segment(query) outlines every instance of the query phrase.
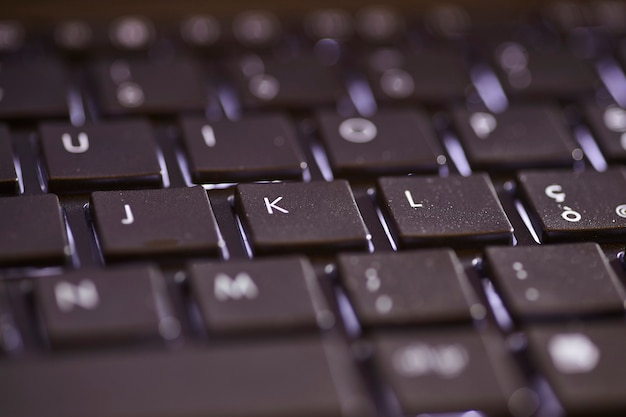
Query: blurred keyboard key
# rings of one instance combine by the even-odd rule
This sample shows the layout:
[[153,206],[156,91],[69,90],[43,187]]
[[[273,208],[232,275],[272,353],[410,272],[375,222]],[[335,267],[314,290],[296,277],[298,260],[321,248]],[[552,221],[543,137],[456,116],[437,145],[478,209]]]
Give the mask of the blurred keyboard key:
[[111,22],[109,26],[109,38],[112,44],[116,47],[123,50],[146,50],[154,40],[156,34],[154,26],[150,20],[143,16],[124,16]]
[[528,48],[520,43],[514,42],[504,42],[496,47],[494,54],[495,65],[500,77],[501,82],[506,92],[511,95],[518,96],[547,97],[551,98],[572,99],[592,92],[599,82],[591,64],[576,56],[568,50],[555,48],[544,51]]
[[392,233],[401,246],[451,246],[458,247],[489,244],[499,242],[512,243],[513,229],[498,199],[493,185],[487,175],[474,175],[467,177],[454,176],[446,177],[383,177],[378,180],[378,198],[390,224]]
[[38,307],[45,325],[46,333],[54,346],[62,346],[138,340],[158,337],[160,330],[166,337],[175,338],[180,331],[180,326],[175,318],[165,311],[158,311],[157,304],[163,309],[166,304],[165,284],[159,271],[149,267],[123,267],[125,268],[102,270],[83,270],[57,276],[38,278],[35,282],[35,294]]
[[323,65],[312,56],[305,55],[283,60],[267,58],[263,59],[256,55],[247,55],[240,59],[233,69],[236,83],[244,106],[249,108],[268,107],[280,108],[284,110],[299,110],[333,104],[342,96],[348,96],[342,75],[336,65]]
[[299,147],[295,129],[286,117],[276,114],[266,114],[257,116],[250,116],[234,121],[223,120],[211,122],[199,117],[182,119],[183,140],[187,153],[192,179],[195,183],[227,183],[231,182],[288,179],[302,179],[302,174],[306,165],[303,154]]
[[67,123],[45,123],[40,126],[41,144],[48,177],[48,188],[54,192],[69,192],[110,189],[159,187],[163,185],[161,168],[157,156],[157,150],[150,125],[144,121],[136,120],[134,121],[112,121],[75,127]]
[[608,415],[615,416],[626,414],[626,399],[623,394],[626,390],[626,381],[623,376],[626,372],[626,328],[622,322],[595,322],[587,325],[581,323],[566,325],[539,326],[530,328],[528,333],[530,351],[536,365],[547,379],[568,416]]
[[479,335],[474,329],[453,329],[424,330],[401,334],[381,333],[375,337],[376,359],[376,366],[379,372],[391,387],[398,399],[403,415],[419,415],[427,413],[460,412],[472,410],[479,410],[490,415],[508,415],[510,408],[520,407],[529,416],[537,408],[536,395],[522,386],[518,370],[514,367],[504,343],[494,334]]
[[595,138],[605,158],[612,163],[622,163],[626,162],[626,110],[616,104],[605,106],[600,106],[595,103],[588,102],[585,107],[585,113]]
[[623,241],[626,234],[626,192],[626,178],[619,170],[611,170],[606,172],[530,171],[521,172],[518,177],[521,189],[531,208],[535,227],[541,231],[541,238],[546,241],[565,240],[619,241]]
[[593,243],[577,243],[573,244],[518,247],[493,247],[486,250],[486,263],[506,305],[513,316],[524,319],[557,318],[571,316],[598,315],[610,313],[623,314],[625,308],[626,294],[618,279],[598,245]]
[[68,115],[68,107],[67,102],[68,88],[67,75],[63,66],[59,61],[52,59],[32,59],[34,60],[14,61],[7,60],[0,63],[0,119],[17,119],[47,117],[63,117]]
[[437,141],[434,130],[429,119],[423,112],[405,109],[383,110],[368,118],[357,117],[345,118],[335,112],[326,111],[319,114],[320,135],[328,152],[329,160],[334,173],[340,176],[356,176],[388,174],[404,174],[420,172],[437,173],[443,158],[441,147]]
[[[166,417],[285,416],[370,417],[374,415],[371,404],[357,380],[356,371],[342,345],[322,342],[313,336],[286,341],[268,340],[228,345],[212,345],[206,348],[189,347],[185,349],[132,351],[122,350],[39,357],[30,361],[0,361],[0,401],[6,414],[12,417],[86,417],[130,417],[161,416]],[[56,401],[68,394],[72,394],[72,401]]]
[[114,260],[137,257],[198,256],[215,256],[221,243],[219,239],[214,216],[205,190],[201,186],[191,188],[176,188],[157,190],[113,191],[94,192],[91,196],[90,209],[93,217],[100,246],[107,260]]
[[175,59],[156,62],[138,59],[100,61],[94,67],[93,75],[96,89],[96,97],[102,112],[107,115],[117,115],[140,114],[152,115],[177,114],[192,110],[200,111],[204,109],[208,103],[209,89],[203,77],[199,65],[189,59],[179,57]]
[[58,198],[51,194],[33,196],[5,197],[0,198],[0,228],[2,232],[0,236],[0,266],[17,266],[51,264],[63,264],[70,252],[66,233],[66,229]]
[[413,251],[385,254],[342,254],[338,259],[339,273],[348,295],[362,324],[370,326],[444,323],[449,322],[470,322],[474,314],[478,318],[483,318],[486,312],[485,307],[479,304],[458,258],[451,250],[435,250]]
[[237,188],[235,200],[244,230],[254,251],[262,253],[305,251],[330,252],[343,249],[365,249],[368,243],[368,232],[347,182],[339,180],[331,182],[252,184],[240,184]]
[[14,157],[9,130],[5,125],[0,125],[0,194],[16,194],[19,190],[19,184],[14,162]]
[[453,117],[470,164],[477,169],[510,169],[556,166],[571,166],[575,161],[573,153],[577,148],[571,133],[567,129],[564,117],[556,106],[537,103],[532,105],[512,105],[503,113],[479,112],[472,112],[460,107],[454,110]]
[[311,264],[303,258],[274,258],[249,261],[238,261],[214,263],[195,263],[190,266],[192,291],[199,306],[208,332],[243,334],[276,331],[310,330],[317,328],[318,324],[328,327],[334,323],[333,314],[326,308]]
[[438,48],[434,47],[407,51],[389,48],[380,49],[369,55],[367,64],[367,72],[375,97],[382,101],[405,100],[411,100],[429,104],[446,104],[452,101],[465,99],[466,91],[471,84],[469,76],[469,68],[464,56],[461,52],[451,48],[442,46]]

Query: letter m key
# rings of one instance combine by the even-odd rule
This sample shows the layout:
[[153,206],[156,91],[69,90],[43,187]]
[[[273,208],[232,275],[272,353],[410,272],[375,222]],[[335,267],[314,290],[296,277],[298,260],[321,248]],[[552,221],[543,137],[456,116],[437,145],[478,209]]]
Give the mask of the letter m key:
[[230,299],[237,300],[244,298],[253,299],[257,297],[259,292],[257,287],[249,274],[243,272],[237,274],[234,279],[223,273],[217,274],[214,283],[214,294],[216,299],[220,301],[226,301]]

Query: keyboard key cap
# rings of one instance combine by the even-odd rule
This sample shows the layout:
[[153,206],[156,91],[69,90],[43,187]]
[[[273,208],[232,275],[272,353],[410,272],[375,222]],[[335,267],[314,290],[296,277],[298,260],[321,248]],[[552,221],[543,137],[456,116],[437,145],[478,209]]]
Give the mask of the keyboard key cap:
[[514,367],[502,341],[493,334],[480,335],[472,329],[452,329],[414,332],[403,334],[382,333],[375,338],[376,356],[376,366],[379,372],[389,384],[397,397],[404,415],[416,415],[424,413],[457,412],[472,410],[479,410],[492,415],[509,415],[508,410],[519,407],[526,412],[518,415],[531,415],[537,405],[534,393],[526,388],[522,388],[518,371]]
[[519,247],[494,247],[486,249],[486,263],[506,305],[514,317],[526,319],[533,319],[561,317],[569,315],[587,315],[611,313],[623,313],[625,308],[626,294],[619,283],[619,279],[610,267],[606,258],[596,243],[576,243],[572,244]]
[[419,172],[437,172],[443,157],[441,147],[438,143],[432,125],[425,114],[411,110],[382,110],[370,118],[355,117],[345,118],[334,112],[327,111],[319,114],[320,135],[327,149],[332,169],[337,175],[346,176],[392,174],[405,174]]
[[521,189],[531,208],[536,228],[541,230],[541,239],[546,241],[583,239],[597,241],[623,241],[626,234],[626,194],[620,191],[626,189],[626,179],[620,171],[611,170],[606,172],[529,171],[520,173],[518,177]]
[[158,336],[160,332],[164,337],[174,338],[180,333],[180,326],[177,320],[168,312],[164,281],[158,270],[150,267],[125,267],[125,268],[102,270],[81,270],[58,276],[39,278],[35,281],[35,294],[40,313],[45,324],[46,332],[54,346],[138,340]]
[[66,235],[66,230],[59,201],[55,195],[49,194],[45,195],[12,197],[0,198],[0,228],[2,232],[0,240],[0,265],[7,266],[53,264],[62,264],[68,256],[70,249]]
[[59,62],[51,59],[40,59],[42,60],[4,61],[0,64],[0,119],[14,119],[48,117],[62,117],[68,115],[67,98],[68,89],[65,70]]
[[252,184],[238,185],[236,195],[236,204],[245,231],[254,250],[262,253],[282,251],[328,251],[352,248],[367,248],[369,235],[354,199],[351,189],[346,181],[334,181],[332,182]]
[[570,99],[587,93],[591,93],[598,83],[598,79],[589,63],[577,57],[567,49],[545,48],[546,52],[528,48],[518,42],[504,42],[496,47],[494,54],[495,66],[498,71],[503,87],[508,94],[517,95]]
[[107,260],[114,260],[137,257],[190,256],[214,256],[222,242],[218,235],[215,219],[205,190],[201,187],[154,190],[93,192],[91,196],[90,208],[94,221],[100,246]]
[[617,105],[600,106],[590,102],[585,107],[586,116],[592,130],[595,138],[604,156],[609,162],[618,163],[622,163],[626,162],[626,110]]
[[153,62],[138,59],[128,60],[104,61],[99,62],[95,65],[93,73],[97,96],[102,112],[108,115],[143,114],[153,115],[172,114],[195,110],[203,110],[208,102],[208,88],[201,74],[199,66],[190,60],[180,57],[176,59],[162,62]]
[[14,157],[9,132],[5,125],[0,125],[0,194],[16,194],[19,190],[19,186],[18,179],[14,163]]
[[181,122],[183,137],[193,181],[197,183],[210,183],[288,179],[302,179],[303,169],[306,165],[302,152],[298,146],[296,133],[291,123],[283,115],[271,114],[260,116],[251,116],[234,121],[224,120],[209,122],[202,118],[184,118]]
[[15,322],[10,306],[10,301],[4,285],[0,281],[0,358],[4,352],[10,352],[18,350],[22,345],[22,340],[20,332]]
[[568,416],[611,415],[624,415],[626,411],[626,378],[626,328],[622,322],[597,322],[587,325],[579,323],[571,326],[561,325],[534,327],[529,330],[529,347],[535,362],[547,379]]
[[326,306],[318,285],[316,276],[309,262],[302,258],[275,258],[250,261],[211,263],[196,263],[191,265],[191,287],[208,331],[222,333],[240,333],[299,330],[317,328],[318,324],[323,327],[330,327],[334,322],[333,315]]
[[42,149],[48,177],[48,188],[54,192],[71,192],[93,190],[102,190],[126,188],[145,188],[162,186],[161,168],[157,156],[157,150],[149,124],[143,121],[113,121],[74,127],[67,123],[44,123],[40,128]]
[[455,253],[449,250],[441,250],[416,251],[382,254],[341,254],[338,259],[339,272],[349,297],[362,324],[369,326],[471,321],[473,316],[478,319],[483,318],[486,312],[485,307],[478,302],[460,262]]
[[437,48],[425,48],[418,50],[405,51],[398,49],[381,49],[371,54],[366,64],[368,77],[376,98],[383,101],[404,100],[412,100],[432,104],[443,104],[464,98],[467,88],[471,85],[468,66],[462,53],[451,48],[442,46]]
[[343,79],[337,67],[324,65],[316,61],[315,57],[303,56],[287,60],[263,59],[255,55],[249,55],[238,61],[233,70],[236,83],[244,106],[249,108],[268,107],[274,107],[289,110],[294,109],[298,110],[317,107],[334,103],[341,97],[347,95]]
[[[313,416],[328,417],[369,417],[374,415],[370,402],[364,395],[356,380],[355,370],[342,346],[328,343],[324,344],[313,338],[300,338],[290,341],[259,342],[204,348],[189,348],[175,351],[153,350],[139,352],[123,351],[111,351],[42,357],[35,360],[0,361],[0,401],[7,416],[16,417],[139,417],[152,416],[175,417]],[[58,401],[69,393],[72,397],[67,401]]]
[[443,178],[439,177],[384,177],[378,180],[378,193],[380,202],[387,215],[394,237],[402,246],[425,245],[452,246],[459,247],[478,244],[482,245],[495,242],[512,243],[513,229],[497,197],[492,183],[487,175],[473,175],[468,177],[452,176]]
[[575,161],[573,153],[578,148],[566,126],[564,117],[557,108],[550,105],[537,103],[532,105],[512,105],[504,112],[497,114],[486,112],[472,112],[460,107],[453,112],[453,117],[470,164],[477,169],[511,169],[556,166],[571,166]]

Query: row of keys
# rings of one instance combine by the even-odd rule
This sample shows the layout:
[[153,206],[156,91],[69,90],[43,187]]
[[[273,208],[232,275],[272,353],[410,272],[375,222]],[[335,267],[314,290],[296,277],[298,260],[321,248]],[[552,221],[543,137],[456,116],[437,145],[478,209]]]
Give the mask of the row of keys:
[[[48,189],[56,193],[79,192],[124,188],[156,188],[165,185],[164,168],[152,128],[145,120],[132,120],[104,122],[76,127],[66,123],[44,123],[39,127],[40,141]],[[191,178],[194,183],[227,183],[281,179],[302,179],[308,167],[293,124],[283,115],[272,113],[246,117],[233,121],[222,120],[210,122],[200,117],[181,118],[182,146]],[[344,117],[329,111],[318,113],[319,135],[326,150],[333,175],[340,177],[356,177],[421,173],[435,173],[447,161],[427,114],[419,110],[382,110],[370,117]],[[559,112],[549,105],[521,106],[511,106],[505,113],[473,112],[458,108],[452,112],[461,142],[471,166],[477,169],[508,170],[549,166],[571,166],[583,156]],[[620,161],[626,157],[626,150],[622,127],[625,111],[613,106],[608,108],[602,117],[595,109],[591,114],[599,145],[612,160]],[[0,126],[0,193],[15,193],[20,188],[8,128]]]
[[[157,338],[171,340],[180,337],[181,327],[172,310],[163,278],[155,267],[126,266],[102,270],[88,269],[34,279],[35,302],[45,326],[47,337],[55,347]],[[296,330],[328,329],[335,324],[335,318],[322,295],[312,266],[306,259],[298,257],[271,257],[262,259],[221,262],[193,262],[188,267],[188,280],[192,302],[197,306],[206,331],[216,335],[249,334]],[[486,319],[488,311],[473,287],[459,259],[449,248],[379,254],[341,254],[337,259],[338,273],[360,325],[369,328],[422,324],[459,324]],[[626,291],[596,243],[575,243],[540,247],[488,247],[484,253],[488,274],[511,316],[523,322],[623,314],[626,307]]]
[[[236,187],[234,203],[239,219],[251,250],[258,254],[277,252],[332,252],[348,249],[368,249],[370,236],[349,184],[343,180],[329,182],[242,184]],[[502,207],[490,178],[484,174],[466,177],[384,177],[379,179],[376,194],[394,242],[402,247],[423,246],[442,246],[465,247],[477,244],[513,243],[513,228]],[[224,246],[205,190],[200,187],[153,190],[102,191],[92,193],[89,208],[103,255],[109,261],[136,257],[188,256],[216,256]],[[522,193],[532,209],[531,216],[544,241],[572,240],[623,241],[626,229],[626,203],[621,195],[613,191],[624,187],[626,180],[622,171],[612,170],[605,173],[589,172],[531,171],[519,173],[519,182]],[[0,242],[0,264],[7,265],[37,263],[61,263],[72,251],[67,239],[60,205],[55,195],[49,195],[0,198],[0,224],[7,237]]]

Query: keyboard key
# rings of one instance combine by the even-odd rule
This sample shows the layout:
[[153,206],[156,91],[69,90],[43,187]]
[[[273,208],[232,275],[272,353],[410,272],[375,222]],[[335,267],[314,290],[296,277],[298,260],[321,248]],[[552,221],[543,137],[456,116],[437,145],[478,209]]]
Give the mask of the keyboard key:
[[547,104],[534,104],[532,105],[512,105],[504,112],[495,114],[488,112],[472,112],[460,107],[453,112],[453,117],[470,164],[477,169],[512,169],[554,166],[571,166],[575,161],[572,153],[578,148],[566,126],[564,117],[557,108]]
[[154,40],[155,36],[155,28],[151,21],[142,16],[125,16],[111,22],[109,29],[109,37],[112,44],[116,47],[123,50],[140,50],[147,49]]
[[609,162],[618,163],[622,163],[626,162],[626,110],[617,105],[600,106],[597,104],[589,102],[585,107],[586,116],[592,130],[595,138],[604,156]]
[[534,327],[529,329],[529,347],[534,361],[548,381],[568,416],[611,415],[624,415],[626,411],[626,378],[626,328],[622,322],[596,322],[586,325],[579,323],[571,326],[561,325]]
[[107,260],[114,260],[137,257],[189,256],[212,256],[216,254],[220,245],[215,219],[205,190],[201,187],[156,190],[114,191],[95,192],[91,195],[90,208],[94,221],[100,246]]
[[66,234],[66,230],[59,201],[55,195],[48,194],[46,195],[11,197],[0,198],[0,229],[2,233],[0,237],[0,265],[6,266],[53,264],[63,264],[70,250]]
[[14,157],[9,132],[6,126],[0,124],[0,194],[16,194],[19,190],[19,185],[14,162]]
[[529,319],[536,319],[574,315],[587,315],[613,313],[623,313],[625,308],[626,294],[619,283],[619,279],[610,267],[606,258],[596,243],[576,243],[572,244],[519,247],[493,247],[486,250],[486,261],[496,285],[507,307],[514,317]]
[[339,272],[349,297],[362,324],[369,326],[471,321],[474,314],[479,319],[484,317],[486,310],[477,300],[461,264],[455,253],[449,250],[441,250],[416,251],[382,254],[342,254],[338,259]]
[[200,67],[190,60],[180,57],[176,59],[162,62],[153,62],[138,59],[128,60],[104,61],[98,62],[94,68],[94,78],[97,96],[102,112],[108,115],[141,114],[157,115],[166,114],[176,114],[187,111],[198,110],[203,110],[208,101],[208,88],[201,74]]
[[467,88],[471,85],[468,66],[462,53],[451,48],[442,46],[437,48],[425,48],[418,50],[404,51],[397,49],[380,49],[369,56],[367,64],[367,71],[371,86],[376,98],[383,101],[389,101],[407,99],[432,104],[444,104],[454,100],[464,99]]
[[42,149],[48,177],[48,188],[54,192],[62,192],[132,188],[162,187],[161,169],[157,156],[157,151],[150,125],[143,121],[134,121],[113,121],[74,127],[67,123],[44,123],[40,128]]
[[624,240],[626,233],[626,195],[620,191],[626,189],[626,179],[620,171],[613,170],[602,173],[588,171],[580,172],[556,171],[530,171],[520,173],[518,177],[522,192],[530,205],[536,226],[541,232],[541,239],[546,241],[584,239],[598,241]]
[[508,409],[525,412],[516,415],[531,415],[537,405],[534,393],[526,388],[522,388],[518,371],[514,367],[502,341],[493,334],[480,335],[470,328],[413,332],[402,334],[382,333],[375,338],[376,356],[376,366],[379,372],[390,385],[398,399],[403,415],[419,415],[423,413],[456,412],[479,410],[492,415],[509,415]]
[[148,267],[126,267],[118,269],[98,270],[81,270],[58,276],[39,278],[35,281],[35,294],[40,313],[45,324],[46,332],[54,346],[110,342],[128,340],[138,340],[158,336],[160,332],[167,338],[174,338],[180,333],[180,326],[177,320],[168,313],[164,281],[158,270]]
[[354,117],[345,118],[334,112],[327,111],[319,114],[320,135],[327,149],[332,169],[337,175],[346,176],[392,174],[405,174],[419,172],[437,172],[443,157],[441,148],[438,143],[431,123],[425,114],[411,110],[382,110],[369,118]]
[[59,62],[51,59],[16,61],[3,61],[0,65],[0,119],[14,119],[48,117],[62,117],[68,115],[67,98],[68,89],[65,70]]
[[598,79],[589,63],[577,57],[566,49],[547,48],[543,51],[528,48],[518,42],[504,42],[496,47],[494,54],[495,65],[500,77],[503,87],[508,94],[514,95],[535,96],[570,99],[593,91],[598,83]]
[[274,107],[288,110],[313,108],[334,103],[341,97],[347,95],[343,79],[337,67],[323,65],[310,56],[304,56],[286,60],[262,59],[254,54],[241,58],[233,70],[237,86],[244,106],[252,108],[263,107]]
[[395,239],[403,246],[452,246],[459,247],[471,245],[481,245],[497,242],[511,244],[513,235],[513,229],[497,197],[492,183],[487,175],[473,175],[468,177],[452,176],[443,178],[439,177],[382,177],[378,182],[379,199],[383,209],[386,213]]
[[319,325],[327,328],[334,323],[333,315],[326,306],[318,285],[316,276],[310,263],[303,258],[275,258],[250,261],[211,263],[196,263],[191,265],[191,287],[208,331],[222,333],[240,333],[299,330],[306,329],[315,329]]
[[334,181],[332,182],[252,184],[238,185],[236,195],[236,204],[245,231],[254,250],[262,253],[284,251],[320,251],[327,252],[340,249],[359,248],[363,249],[367,247],[369,235],[354,199],[351,189],[346,181]]
[[303,154],[298,145],[295,129],[286,117],[275,114],[269,114],[260,116],[251,116],[234,121],[224,120],[209,122],[202,118],[184,118],[181,122],[183,137],[193,181],[197,183],[210,183],[288,179],[302,179],[303,169],[306,165]]
[[4,285],[0,281],[0,359],[4,352],[11,352],[19,349],[22,345],[22,341],[20,332],[17,327],[12,313],[10,307],[10,301]]
[[[225,346],[213,345],[207,348],[189,348],[180,350],[112,351],[42,357],[32,361],[20,360],[0,362],[0,401],[7,416],[16,417],[139,417],[152,416],[173,417],[278,416],[369,417],[374,415],[371,404],[356,381],[356,374],[342,346],[322,343],[315,338],[299,338],[291,341],[255,342]],[[69,394],[72,398],[67,401],[57,401]]]

